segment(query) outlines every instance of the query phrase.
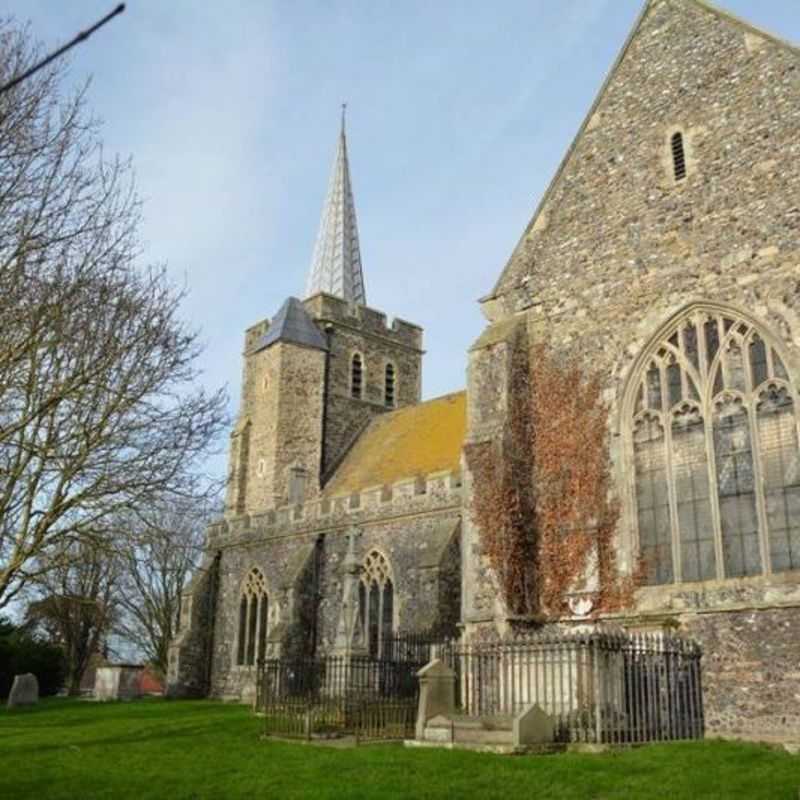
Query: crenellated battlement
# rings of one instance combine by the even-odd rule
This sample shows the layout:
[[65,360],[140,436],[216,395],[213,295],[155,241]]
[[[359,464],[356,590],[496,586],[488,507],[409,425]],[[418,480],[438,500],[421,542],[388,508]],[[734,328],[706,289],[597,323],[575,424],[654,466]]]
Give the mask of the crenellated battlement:
[[378,310],[344,300],[338,297],[324,293],[319,293],[303,301],[305,308],[318,322],[323,324],[327,322],[355,327],[365,334],[372,334],[393,340],[399,344],[419,350],[422,349],[423,329],[419,326],[395,317],[390,326],[386,314]]
[[402,514],[419,514],[459,505],[462,497],[462,481],[460,472],[443,471],[415,478],[401,480],[389,485],[376,485],[355,493],[329,497],[321,496],[302,504],[285,506],[259,514],[249,515],[231,515],[208,526],[206,548],[211,549],[224,546],[253,535],[259,536],[282,535],[306,532],[310,529],[323,529],[354,525],[377,518],[388,518]]
[[244,346],[245,352],[249,352],[255,345],[266,333],[271,323],[270,318],[266,318],[247,328],[245,332],[245,342]]

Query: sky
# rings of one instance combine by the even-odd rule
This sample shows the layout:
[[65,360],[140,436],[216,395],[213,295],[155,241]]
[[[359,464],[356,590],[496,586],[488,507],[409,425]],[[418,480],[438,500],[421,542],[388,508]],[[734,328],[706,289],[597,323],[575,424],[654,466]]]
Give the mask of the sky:
[[[102,121],[106,152],[132,157],[144,204],[144,261],[166,263],[174,279],[189,290],[183,313],[200,330],[206,349],[200,365],[208,387],[228,386],[232,415],[238,407],[243,329],[276,312],[286,297],[303,293],[335,151],[341,103],[347,101],[348,144],[368,305],[425,328],[424,399],[465,387],[466,351],[484,327],[477,300],[492,288],[590,106],[642,6],[642,0],[459,0],[239,2],[132,0],[126,12],[72,52],[70,77],[76,84],[91,76],[89,104]],[[114,0],[6,0],[4,13],[30,23],[33,34],[51,49],[61,44],[114,8]],[[794,43],[800,42],[798,0],[724,0],[724,8]],[[221,454],[209,467],[222,474],[226,460]]]

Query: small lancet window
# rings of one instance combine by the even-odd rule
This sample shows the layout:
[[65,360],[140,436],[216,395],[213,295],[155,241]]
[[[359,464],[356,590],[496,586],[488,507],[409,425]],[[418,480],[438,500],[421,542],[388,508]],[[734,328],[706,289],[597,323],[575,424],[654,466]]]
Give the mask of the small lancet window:
[[351,396],[356,399],[362,399],[363,369],[362,356],[357,353],[353,355],[351,365]]
[[386,365],[385,372],[384,402],[386,407],[391,408],[395,407],[395,369],[393,364],[390,363]]
[[673,162],[674,180],[679,181],[685,179],[687,174],[685,150],[684,145],[683,134],[679,131],[673,134],[670,141]]

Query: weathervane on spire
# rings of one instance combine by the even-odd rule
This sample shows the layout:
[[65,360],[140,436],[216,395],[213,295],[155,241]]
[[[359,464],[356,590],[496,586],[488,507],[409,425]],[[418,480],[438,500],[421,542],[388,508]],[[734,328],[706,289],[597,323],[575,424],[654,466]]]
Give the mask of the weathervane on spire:
[[341,105],[341,134],[344,135],[345,133],[345,127],[346,115],[347,103],[343,102]]

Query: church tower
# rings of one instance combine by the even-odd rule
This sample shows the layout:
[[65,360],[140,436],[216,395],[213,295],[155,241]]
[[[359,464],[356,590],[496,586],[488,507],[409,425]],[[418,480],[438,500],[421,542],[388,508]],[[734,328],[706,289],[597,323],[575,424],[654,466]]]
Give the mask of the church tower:
[[389,326],[385,314],[367,307],[357,223],[350,174],[343,112],[335,159],[303,300],[289,297],[272,320],[263,320],[246,330],[241,407],[232,436],[226,510],[228,515],[255,514],[314,498],[370,420],[379,414],[420,401],[421,388],[422,329],[396,318]]

